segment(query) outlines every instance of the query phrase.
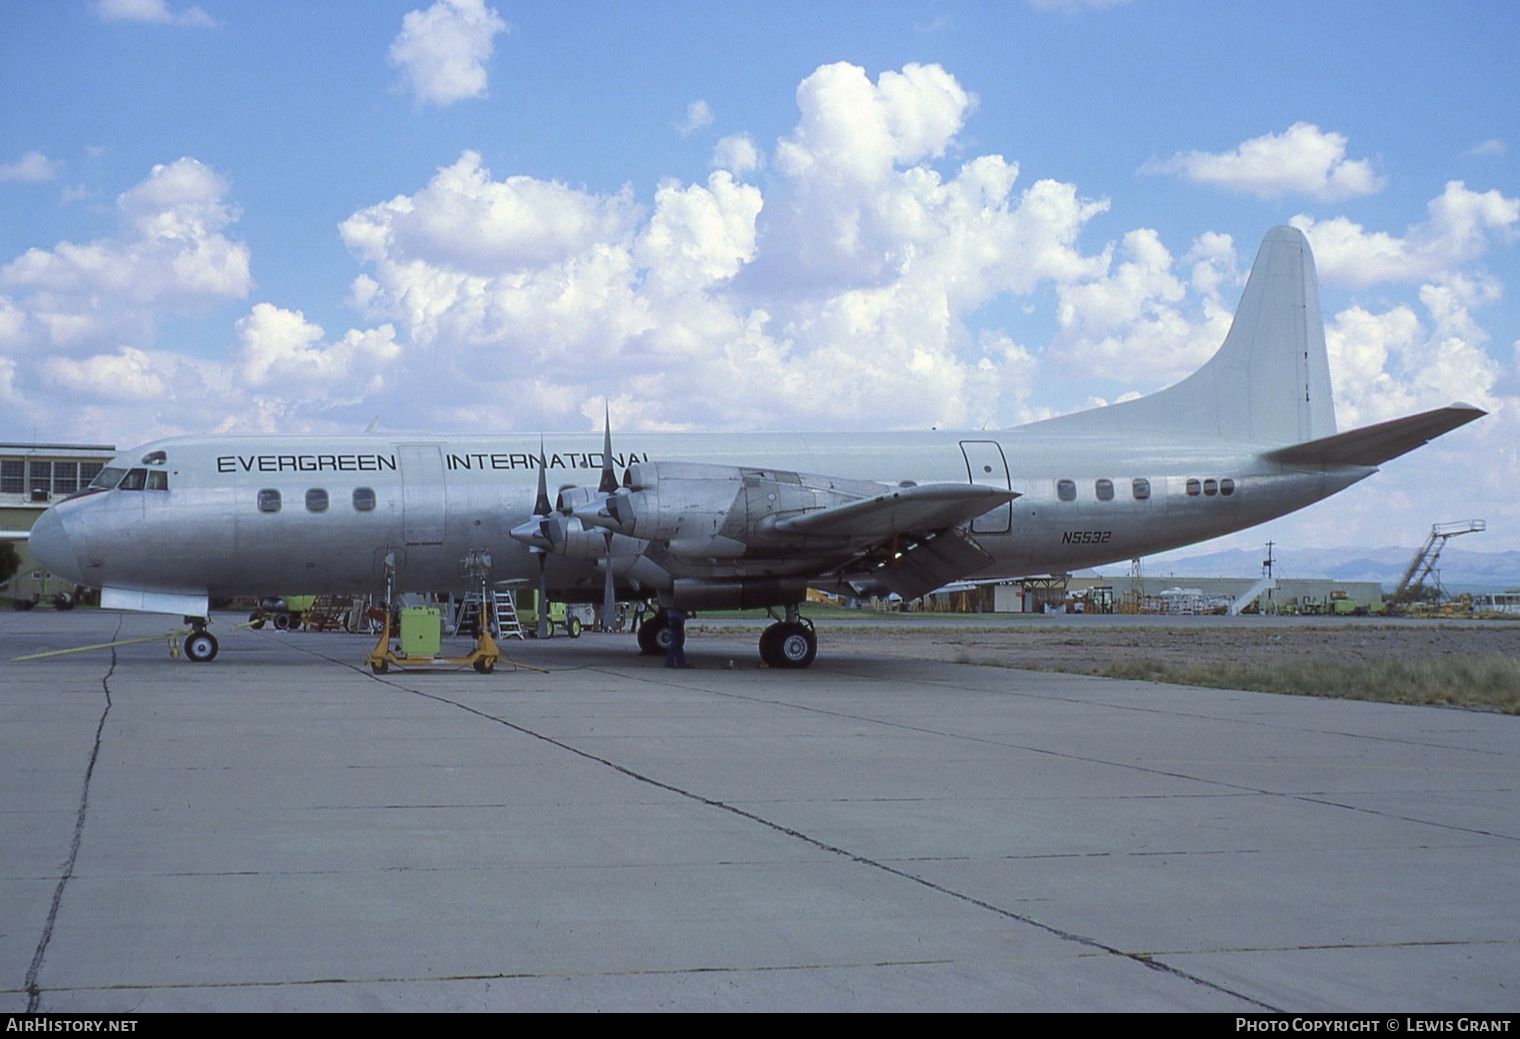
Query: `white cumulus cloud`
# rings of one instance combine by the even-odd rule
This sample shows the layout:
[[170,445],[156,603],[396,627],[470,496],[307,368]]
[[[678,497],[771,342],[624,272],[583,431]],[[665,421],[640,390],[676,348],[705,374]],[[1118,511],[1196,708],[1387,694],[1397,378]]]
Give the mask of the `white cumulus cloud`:
[[220,301],[246,296],[251,287],[248,247],[222,233],[239,215],[225,198],[229,184],[209,167],[189,157],[154,167],[149,177],[117,198],[117,233],[82,244],[61,242],[50,250],[32,248],[0,269],[0,290],[25,314],[26,334],[48,349],[90,348],[112,338],[146,342],[160,312],[189,312]]
[[175,10],[170,8],[166,0],[97,0],[92,6],[98,17],[105,21],[124,21],[203,28],[214,28],[219,24],[197,6]]
[[682,136],[687,136],[699,129],[712,125],[714,118],[712,110],[707,101],[699,99],[688,105],[684,119],[676,124],[676,128]]
[[1376,192],[1384,186],[1384,181],[1376,175],[1369,161],[1346,159],[1347,139],[1339,133],[1322,131],[1315,125],[1300,121],[1281,134],[1269,134],[1248,140],[1231,151],[1219,154],[1197,151],[1175,154],[1170,160],[1149,162],[1140,168],[1143,173],[1178,174],[1191,181],[1275,199],[1288,194],[1305,194],[1325,200],[1336,200]]
[[34,150],[27,152],[14,163],[0,165],[0,181],[47,181],[57,178],[63,167],[63,162],[59,160],[49,160],[43,153]]
[[482,0],[439,0],[425,10],[414,10],[404,16],[401,30],[389,48],[389,62],[401,70],[405,87],[418,102],[445,106],[467,98],[485,96],[488,77],[485,64],[494,51],[494,36],[511,28],[493,8],[487,8]]
[[1495,238],[1511,237],[1520,219],[1520,198],[1507,198],[1498,191],[1474,192],[1461,181],[1450,181],[1442,193],[1428,203],[1428,219],[1407,228],[1403,238],[1380,231],[1369,232],[1344,216],[1318,221],[1307,215],[1296,216],[1289,222],[1303,230],[1311,242],[1320,275],[1327,283],[1363,287],[1383,282],[1416,282],[1437,277],[1481,256]]

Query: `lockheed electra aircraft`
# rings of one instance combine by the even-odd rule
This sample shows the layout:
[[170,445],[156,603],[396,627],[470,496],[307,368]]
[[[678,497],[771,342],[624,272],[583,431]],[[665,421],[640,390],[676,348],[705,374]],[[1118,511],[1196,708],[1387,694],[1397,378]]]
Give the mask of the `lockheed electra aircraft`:
[[205,627],[210,596],[464,591],[487,582],[534,582],[553,598],[589,602],[656,601],[659,608],[638,633],[644,652],[659,652],[667,612],[763,607],[785,611],[759,638],[760,657],[772,667],[806,667],[817,653],[816,634],[798,611],[809,587],[848,594],[917,596],[953,581],[1006,579],[1112,563],[1220,536],[1296,511],[1368,477],[1383,463],[1485,414],[1463,403],[1338,433],[1312,255],[1301,231],[1280,226],[1266,234],[1225,342],[1209,362],[1179,384],[1145,397],[995,432],[795,433],[636,433],[614,451],[610,433],[453,436],[190,436],[156,441],[116,457],[87,489],[48,508],[30,532],[32,553],[55,574],[101,590],[102,607],[184,614],[196,628],[185,644],[189,660],[210,660],[218,646]]

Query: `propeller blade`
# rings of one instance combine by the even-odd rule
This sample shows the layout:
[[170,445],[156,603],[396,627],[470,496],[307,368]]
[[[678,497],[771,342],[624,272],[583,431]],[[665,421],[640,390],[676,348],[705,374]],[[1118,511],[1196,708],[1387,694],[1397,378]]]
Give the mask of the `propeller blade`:
[[548,516],[552,511],[547,493],[546,470],[546,458],[542,439],[540,452],[537,493],[533,514],[539,516]]
[[604,399],[604,435],[603,462],[598,492],[602,494],[609,494],[617,490],[619,486],[618,481],[614,473],[610,431],[610,407]]
[[603,611],[603,631],[613,631],[616,605],[615,582],[612,561],[612,547],[613,535],[610,531],[604,535],[607,548]]
[[548,639],[549,612],[546,571],[547,556],[540,554],[539,559],[539,570],[536,636],[541,639]]

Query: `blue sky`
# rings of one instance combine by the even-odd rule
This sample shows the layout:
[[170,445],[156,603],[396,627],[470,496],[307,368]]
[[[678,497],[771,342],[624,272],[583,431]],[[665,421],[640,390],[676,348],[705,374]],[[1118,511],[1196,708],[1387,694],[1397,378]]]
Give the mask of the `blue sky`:
[[1264,230],[1289,220],[1305,228],[1316,251],[1343,428],[1465,398],[1495,413],[1334,501],[1261,534],[1308,544],[1414,543],[1431,521],[1486,515],[1488,548],[1520,548],[1516,279],[1520,279],[1517,78],[1520,5],[1276,3],[520,4],[463,0],[353,3],[0,2],[0,438],[136,441],[174,432],[361,429],[378,413],[386,429],[592,428],[607,395],[622,426],[766,429],[1007,425],[1163,386],[1191,370],[1218,344]]

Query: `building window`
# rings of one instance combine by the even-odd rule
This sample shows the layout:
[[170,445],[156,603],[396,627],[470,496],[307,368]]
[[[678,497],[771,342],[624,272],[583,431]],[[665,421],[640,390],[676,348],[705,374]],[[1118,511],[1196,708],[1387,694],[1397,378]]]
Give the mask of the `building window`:
[[263,489],[258,492],[257,501],[259,511],[267,513],[276,513],[281,510],[281,493],[275,489]]
[[6,460],[0,463],[0,493],[11,494],[25,494],[25,463],[20,460]]
[[1195,478],[1189,478],[1186,482],[1186,494],[1190,496],[1198,496],[1201,492],[1201,484],[1199,480]]
[[1219,482],[1219,493],[1224,496],[1229,496],[1233,494],[1235,490],[1235,482],[1230,478],[1222,478]]
[[1105,478],[1096,480],[1095,487],[1096,498],[1101,501],[1111,501],[1114,496],[1114,487],[1111,480]]
[[1076,497],[1076,486],[1075,482],[1069,479],[1063,479],[1058,481],[1057,486],[1058,498],[1062,501],[1073,501]]
[[79,468],[79,482],[81,487],[91,485],[104,468],[103,462],[82,462]]
[[373,489],[365,487],[359,487],[354,490],[352,496],[353,506],[356,511],[371,511],[375,509],[376,503],[376,495]]
[[329,495],[325,489],[308,489],[305,495],[305,506],[308,511],[314,513],[322,513],[328,510],[329,504]]
[[52,485],[53,464],[49,462],[32,460],[29,465],[29,477],[28,482],[29,496],[32,501],[46,501],[51,493]]
[[1137,500],[1146,500],[1150,497],[1151,491],[1149,479],[1144,478],[1137,478],[1132,481],[1132,491],[1133,497]]

